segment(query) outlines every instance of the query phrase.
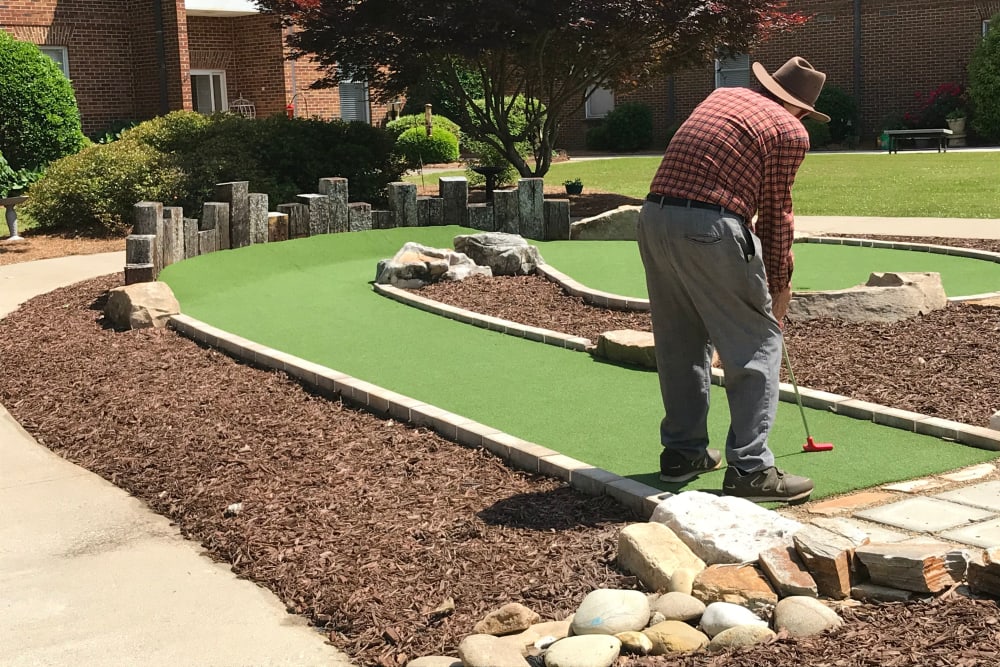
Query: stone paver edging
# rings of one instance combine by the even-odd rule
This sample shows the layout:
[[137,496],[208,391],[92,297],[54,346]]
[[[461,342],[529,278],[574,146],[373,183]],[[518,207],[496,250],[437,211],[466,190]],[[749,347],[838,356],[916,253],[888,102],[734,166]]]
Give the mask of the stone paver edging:
[[[975,426],[872,403],[828,392],[800,386],[799,391],[803,406],[833,412],[837,414],[955,442],[987,450],[1000,451],[1000,431],[989,428]],[[590,340],[482,314],[438,302],[392,286],[375,284],[375,291],[397,301],[426,311],[465,323],[503,333],[579,351],[587,351],[591,344]],[[561,277],[556,282],[566,287],[562,282],[563,277],[569,280],[577,287],[585,288],[548,265],[538,265],[538,271],[544,275]],[[796,402],[793,385],[782,382],[779,386],[779,399],[788,402]],[[724,387],[724,372],[718,368],[712,368],[712,383]],[[610,296],[622,302],[629,301],[624,297]],[[620,309],[619,304],[608,306]],[[639,300],[630,300],[635,305]]]

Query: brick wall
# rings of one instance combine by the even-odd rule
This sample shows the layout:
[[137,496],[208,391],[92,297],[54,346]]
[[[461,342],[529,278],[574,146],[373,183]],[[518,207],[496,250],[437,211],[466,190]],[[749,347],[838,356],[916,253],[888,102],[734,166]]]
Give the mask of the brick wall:
[[[340,118],[338,88],[313,90],[308,87],[321,76],[311,60],[286,61],[281,28],[271,16],[211,17],[185,15],[184,0],[161,0],[166,93],[161,94],[161,67],[156,36],[158,27],[151,0],[16,0],[0,3],[0,27],[16,38],[36,44],[67,47],[70,74],[80,111],[85,134],[100,133],[114,121],[147,119],[171,110],[192,108],[190,69],[220,69],[226,71],[227,95],[231,102],[242,96],[254,102],[258,116],[282,113],[294,94],[298,117]],[[386,106],[372,103],[372,122],[379,125],[385,118]]]
[[[972,51],[980,38],[983,19],[976,0],[864,0],[862,4],[861,90],[855,90],[854,63],[854,0],[791,0],[788,8],[806,13],[811,18],[806,24],[789,33],[773,37],[750,55],[772,71],[793,55],[801,55],[829,76],[827,82],[855,96],[860,105],[863,145],[872,146],[884,119],[916,109],[915,92],[927,93],[945,82],[967,83],[967,67]],[[647,88],[618,98],[622,101],[633,99],[649,105],[654,109],[654,149],[664,148],[665,130],[674,122],[682,120],[714,88],[714,72],[710,64],[703,69],[681,72],[671,79],[654,83]],[[559,145],[571,150],[584,148],[585,130],[596,122],[585,121],[583,109],[563,119]]]

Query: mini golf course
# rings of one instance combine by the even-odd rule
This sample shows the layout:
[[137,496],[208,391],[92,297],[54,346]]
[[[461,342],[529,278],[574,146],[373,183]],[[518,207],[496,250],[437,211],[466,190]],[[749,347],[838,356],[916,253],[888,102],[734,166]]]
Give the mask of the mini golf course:
[[[378,260],[393,255],[407,240],[449,248],[455,235],[476,231],[455,227],[429,227],[327,235],[215,253],[170,266],[160,275],[172,288],[185,314],[239,335],[467,417],[625,477],[668,490],[721,488],[723,471],[707,474],[682,486],[658,482],[658,424],[662,413],[656,373],[600,362],[585,354],[498,333],[429,314],[377,295],[370,286]],[[807,408],[810,428],[818,441],[833,441],[833,452],[803,453],[804,433],[795,403],[781,403],[770,443],[782,467],[816,480],[815,498],[944,471],[996,458],[997,453]],[[545,260],[588,286],[628,295],[645,294],[642,272],[634,242],[566,242],[538,243]],[[989,273],[996,265],[976,260],[927,253],[887,250],[913,271],[941,271],[947,292],[985,293],[1000,288],[1000,272]],[[796,245],[797,273],[813,262],[812,251],[832,253],[825,269],[803,279],[817,290],[862,283],[870,271],[891,270],[872,258],[870,247]],[[713,387],[710,431],[713,443],[723,444],[729,418],[723,389]],[[844,277],[840,269],[856,265],[863,278]]]

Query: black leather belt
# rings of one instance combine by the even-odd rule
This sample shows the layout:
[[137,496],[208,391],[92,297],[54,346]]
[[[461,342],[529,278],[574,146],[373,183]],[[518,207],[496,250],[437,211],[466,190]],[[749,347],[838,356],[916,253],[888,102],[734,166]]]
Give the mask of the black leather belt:
[[731,211],[720,205],[700,201],[662,195],[654,193],[649,193],[645,200],[662,206],[673,206],[695,208],[717,211],[721,214],[738,218],[742,224],[744,217]]

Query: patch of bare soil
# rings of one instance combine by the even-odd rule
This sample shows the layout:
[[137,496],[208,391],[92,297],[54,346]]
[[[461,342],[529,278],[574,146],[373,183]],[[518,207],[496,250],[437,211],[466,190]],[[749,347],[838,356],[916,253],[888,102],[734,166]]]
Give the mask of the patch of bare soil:
[[[115,332],[102,326],[100,311],[109,288],[120,284],[120,276],[107,276],[40,296],[0,321],[0,401],[44,445],[136,495],[241,575],[273,590],[288,607],[328,631],[331,641],[363,665],[398,666],[419,655],[450,653],[485,613],[509,601],[520,601],[550,619],[570,614],[588,591],[598,587],[639,587],[636,579],[619,571],[614,560],[619,529],[636,518],[608,499],[585,496],[554,480],[514,471],[485,451],[463,448],[428,432],[371,416],[309,392],[283,374],[255,369],[166,331]],[[995,602],[948,595],[927,603],[846,609],[844,628],[830,635],[801,640],[784,637],[771,644],[724,654],[619,659],[617,666],[814,665],[860,666],[989,665],[996,662],[1000,616]],[[801,375],[853,390],[854,377],[884,375],[877,386],[900,385],[894,395],[935,393],[959,403],[975,392],[998,396],[996,383],[968,390],[963,356],[956,352],[932,354],[912,370],[934,365],[941,374],[910,379],[884,351],[914,356],[904,348],[926,337],[930,349],[997,350],[996,329],[985,323],[958,325],[959,316],[911,333],[793,327],[795,361]],[[532,313],[527,291],[495,289],[490,306],[508,314]],[[595,326],[574,321],[603,315],[571,315],[573,308],[550,293],[547,310],[562,311],[564,331]],[[965,336],[994,336],[976,341],[954,342],[951,326],[967,326]],[[978,367],[982,376],[1000,377],[995,366]],[[227,506],[242,501],[241,513],[226,517]],[[946,312],[982,314],[974,309],[950,308]],[[529,291],[539,286],[527,280],[516,282]],[[869,349],[869,356],[855,357],[854,349]]]
[[81,237],[73,237],[25,232],[22,240],[0,239],[0,265],[10,264],[71,255],[80,255],[119,251],[125,251],[125,238],[100,239]]

